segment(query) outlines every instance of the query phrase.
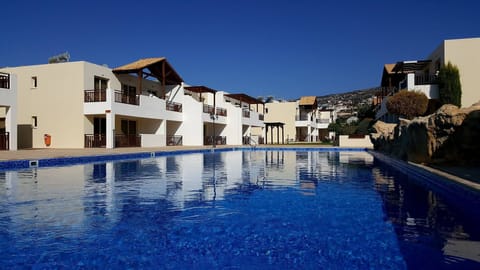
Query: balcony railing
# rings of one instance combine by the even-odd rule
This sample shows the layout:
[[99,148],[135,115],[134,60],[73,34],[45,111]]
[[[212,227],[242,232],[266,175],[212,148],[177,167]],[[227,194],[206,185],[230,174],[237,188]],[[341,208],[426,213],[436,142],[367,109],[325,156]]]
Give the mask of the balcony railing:
[[6,73],[4,73],[0,72],[0,88],[9,89],[10,89],[10,74]]
[[175,135],[171,135],[173,136],[167,136],[166,141],[166,145],[171,146],[175,146],[184,144],[183,143],[183,137],[181,136]]
[[85,134],[85,140],[84,138],[85,144],[85,148],[98,148],[105,147],[106,145],[106,135],[104,134]]
[[133,105],[139,105],[139,96],[137,95],[127,94],[126,92],[119,90],[115,90],[115,102],[120,103],[128,104]]
[[105,102],[106,100],[106,90],[96,89],[94,90],[85,90],[84,93],[84,102]]
[[115,135],[115,147],[140,147],[141,145],[141,136],[139,135]]
[[415,85],[423,85],[436,84],[438,83],[437,76],[433,75],[419,75],[415,76]]
[[309,119],[308,115],[296,115],[295,118],[296,121],[308,121]]
[[321,124],[330,123],[330,119],[317,119],[316,122]]
[[9,132],[3,132],[5,133],[0,133],[0,150],[9,150]]
[[171,102],[167,102],[166,105],[166,109],[170,111],[181,112],[182,112],[182,105],[181,103]]
[[242,116],[245,118],[250,118],[250,111],[247,110],[243,110],[242,112]]
[[250,145],[251,140],[250,136],[243,136],[242,141],[243,145]]
[[204,139],[204,145],[213,145],[214,139],[215,141],[215,145],[226,145],[226,136],[205,136]]
[[203,104],[203,111],[204,113],[213,114],[215,113],[215,108],[212,106],[207,104]]
[[227,115],[227,110],[224,108],[217,107],[216,110],[216,112],[218,116],[222,116],[226,117]]

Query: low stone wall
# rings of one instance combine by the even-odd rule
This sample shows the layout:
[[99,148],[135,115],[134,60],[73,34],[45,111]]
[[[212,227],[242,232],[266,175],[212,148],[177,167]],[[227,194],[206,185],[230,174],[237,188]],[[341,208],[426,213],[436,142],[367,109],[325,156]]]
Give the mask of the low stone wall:
[[361,148],[373,148],[373,145],[371,141],[369,136],[358,136],[340,135],[339,138],[339,145],[340,147]]

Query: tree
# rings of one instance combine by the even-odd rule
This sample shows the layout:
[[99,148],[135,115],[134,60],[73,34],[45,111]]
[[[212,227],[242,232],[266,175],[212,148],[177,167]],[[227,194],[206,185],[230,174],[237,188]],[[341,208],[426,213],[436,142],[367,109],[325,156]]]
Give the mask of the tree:
[[374,118],[375,116],[375,110],[374,112],[375,107],[371,104],[363,104],[357,107],[357,115],[360,120],[366,118]]
[[415,91],[402,90],[387,99],[387,108],[388,112],[411,119],[414,117],[422,115],[425,113],[428,107],[428,98],[424,93]]
[[461,96],[462,94],[460,78],[458,67],[457,67],[449,62],[448,61],[447,65],[443,65],[440,69],[438,74],[439,92],[439,97],[441,105],[448,104],[452,104],[461,107]]

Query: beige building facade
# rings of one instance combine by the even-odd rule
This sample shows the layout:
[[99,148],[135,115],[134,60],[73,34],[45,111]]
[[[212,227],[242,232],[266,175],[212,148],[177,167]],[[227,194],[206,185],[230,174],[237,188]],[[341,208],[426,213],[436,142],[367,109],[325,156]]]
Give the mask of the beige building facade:
[[449,62],[458,67],[460,75],[460,79],[462,87],[462,96],[461,103],[462,107],[468,107],[480,101],[480,38],[467,38],[465,39],[460,39],[444,40],[432,53],[428,58],[432,61],[427,69],[431,72],[436,72],[440,66]]
[[319,110],[317,104],[315,96],[304,96],[298,100],[289,102],[277,101],[266,103],[265,106],[268,113],[265,116],[265,139],[268,144],[303,142],[318,142],[329,138],[328,126],[335,120],[333,116],[334,111],[323,111]]

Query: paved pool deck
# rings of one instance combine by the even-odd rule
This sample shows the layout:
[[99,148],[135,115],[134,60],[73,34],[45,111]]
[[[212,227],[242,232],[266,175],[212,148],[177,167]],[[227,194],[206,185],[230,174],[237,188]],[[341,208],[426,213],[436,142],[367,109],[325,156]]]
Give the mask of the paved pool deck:
[[[13,151],[0,151],[0,161],[23,160],[35,160],[52,158],[73,157],[95,156],[137,153],[162,152],[173,152],[175,151],[212,149],[212,146],[170,146],[166,147],[139,148],[137,147],[127,148],[112,148],[114,149],[98,148],[70,149],[57,149],[53,148],[43,149],[25,149]],[[474,167],[451,166],[447,167],[437,166],[434,167],[417,164],[411,164],[413,165],[436,174],[480,191],[480,168]],[[280,148],[325,148],[331,146],[319,145],[300,145],[293,144],[289,145],[261,145],[257,147]],[[217,145],[216,149],[229,148],[235,148],[250,147],[241,145],[233,146]]]
[[[136,153],[163,152],[168,152],[186,150],[205,150],[212,149],[212,146],[169,146],[165,147],[126,147],[109,149],[105,148],[94,148],[72,149],[59,149],[55,148],[37,149],[25,149],[13,151],[0,151],[0,161],[17,160],[30,160],[50,158],[75,157],[89,156],[110,155]],[[320,148],[333,147],[326,145],[300,145],[293,144],[289,145],[260,145],[256,147],[281,148]],[[217,145],[216,149],[229,148],[249,148],[249,146],[241,145]]]

